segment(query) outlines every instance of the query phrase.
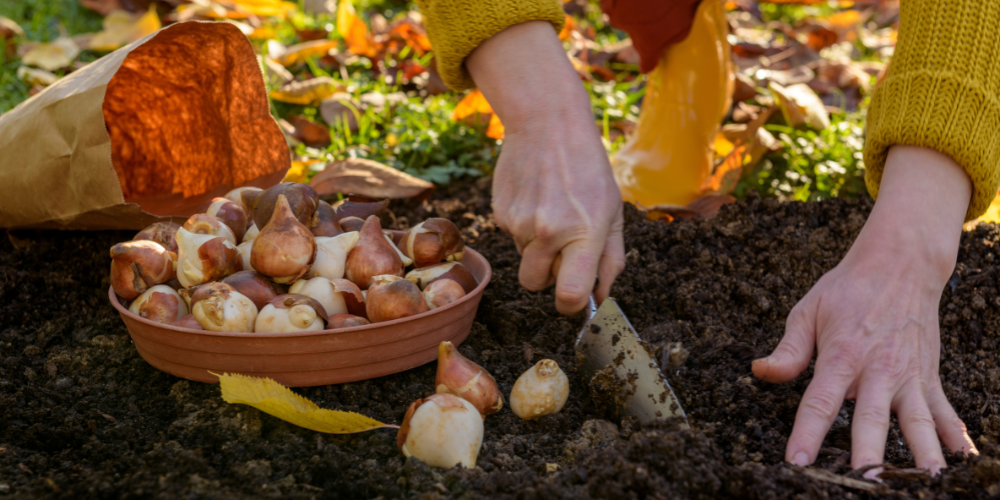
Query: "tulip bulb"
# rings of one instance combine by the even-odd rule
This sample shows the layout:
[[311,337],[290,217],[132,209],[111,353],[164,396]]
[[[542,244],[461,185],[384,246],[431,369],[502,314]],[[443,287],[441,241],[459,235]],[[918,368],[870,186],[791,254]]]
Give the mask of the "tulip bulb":
[[437,394],[448,393],[459,397],[473,404],[482,416],[498,412],[504,404],[503,398],[492,375],[475,363],[462,356],[450,341],[444,341],[439,345],[437,373],[435,382]]
[[251,223],[249,227],[243,237],[240,244],[249,243],[253,241],[259,234],[259,230],[255,223]]
[[238,204],[226,198],[219,197],[213,199],[205,213],[210,216],[214,217],[223,223],[233,232],[236,242],[242,242],[248,226],[248,217],[246,212],[241,203]]
[[465,247],[457,226],[449,220],[441,218],[431,218],[411,228],[400,243],[400,248],[404,254],[411,258],[416,266],[426,266],[445,261],[460,261],[464,257]]
[[482,416],[470,402],[450,394],[435,394],[414,402],[409,407],[397,435],[397,445],[405,457],[413,456],[433,467],[448,468],[460,464],[467,468],[475,468],[476,461],[483,439],[484,428]]
[[322,277],[316,277],[306,280],[298,280],[290,287],[289,292],[293,294],[299,294],[312,298],[321,304],[328,315],[344,314],[348,312],[345,300],[342,292],[337,292],[335,284],[329,279]]
[[351,217],[346,217],[339,220],[340,225],[344,231],[360,231],[366,221],[357,217]]
[[344,218],[353,217],[364,220],[373,215],[378,216],[382,214],[388,206],[389,200],[385,199],[372,198],[359,195],[349,195],[348,198],[340,202],[333,208],[337,216],[338,220],[343,221]]
[[199,288],[192,296],[192,314],[204,330],[223,332],[252,332],[258,313],[258,309],[250,299],[236,291],[232,286],[223,283],[215,282]]
[[396,245],[391,235],[387,234],[383,234],[390,245],[397,253],[403,264],[404,268],[409,266],[413,264],[413,260],[404,254]]
[[284,195],[279,195],[273,216],[252,243],[251,256],[251,266],[257,271],[272,278],[277,283],[291,283],[306,273],[315,258],[317,250],[315,238],[305,225],[295,218]]
[[144,292],[130,305],[129,311],[143,318],[159,323],[168,324],[176,321],[188,315],[188,306],[177,292],[168,286],[164,285],[155,285]]
[[179,320],[169,323],[170,326],[174,326],[178,327],[191,329],[196,330],[204,330],[197,320],[192,314],[189,314]]
[[327,202],[320,200],[315,215],[311,221],[310,230],[317,237],[332,237],[337,236],[345,232],[342,228],[332,207]]
[[463,287],[466,293],[471,293],[478,285],[477,280],[468,269],[463,264],[456,262],[447,262],[414,269],[406,274],[406,278],[416,283],[423,291],[432,283],[438,280],[447,279],[454,281]]
[[334,284],[334,291],[339,294],[344,299],[345,305],[349,314],[367,319],[366,299],[365,292],[361,290],[357,285],[350,281],[345,279],[335,279],[330,281]]
[[250,299],[259,311],[272,299],[285,292],[280,285],[275,284],[268,278],[262,274],[252,270],[245,270],[233,274],[221,280],[221,282],[231,286],[238,292]]
[[241,198],[248,212],[255,223],[262,231],[277,211],[278,199],[283,196],[289,206],[290,211],[299,222],[308,227],[312,221],[318,206],[319,198],[315,190],[307,184],[284,182],[262,191],[245,191],[241,192]]
[[252,241],[246,241],[237,246],[237,249],[243,270],[255,271],[252,265],[251,259],[252,253]]
[[258,333],[294,333],[308,331],[319,331],[324,329],[327,319],[327,315],[323,307],[315,300],[306,296],[292,293],[278,296],[269,301],[260,312],[256,319],[254,331]]
[[[213,216],[206,214],[195,214],[186,221],[182,228],[183,229],[193,234],[223,237],[234,246],[239,242],[234,233],[224,222]],[[177,245],[180,246],[180,241]]]
[[344,278],[347,257],[359,241],[360,234],[357,230],[332,237],[316,237],[317,252],[316,257],[309,271],[309,275],[323,277],[331,280]]
[[[229,239],[232,235],[230,231],[229,237],[206,234],[193,233],[182,227],[177,233],[177,240],[179,248],[177,277],[181,284],[188,288],[200,284],[219,280],[242,269],[242,261],[239,255],[239,251],[233,242]],[[228,227],[224,226],[225,231],[229,231]]]
[[346,278],[357,284],[363,290],[369,287],[373,278],[379,275],[392,275],[403,276],[405,269],[399,255],[383,235],[378,218],[373,215],[368,218],[359,232],[360,236],[357,244],[348,255],[346,262],[345,273]]
[[366,300],[367,318],[373,323],[384,322],[415,315],[429,310],[426,300],[417,286],[408,280],[392,276],[396,279],[386,284],[378,284],[369,289]]
[[350,314],[333,314],[328,319],[328,328],[333,329],[348,328],[362,326],[370,324],[368,320],[362,317]]
[[111,272],[111,283],[116,294],[128,301],[136,298],[152,286],[172,280],[176,277],[177,255],[155,242],[146,240],[119,243],[110,248],[110,255],[112,259]]
[[445,306],[457,301],[467,294],[465,290],[455,281],[448,279],[434,280],[423,292],[426,301],[430,309],[434,309]]
[[158,243],[168,250],[176,253],[178,249],[175,239],[176,232],[181,226],[173,222],[157,222],[145,228],[134,236],[133,241],[148,240]]
[[543,359],[520,376],[514,384],[510,397],[510,406],[512,411],[522,419],[530,420],[557,413],[564,407],[569,395],[569,382],[567,377],[555,361],[548,359]]
[[263,189],[256,187],[251,187],[242,187],[236,188],[228,192],[224,197],[225,198],[236,203],[248,213],[248,217],[252,222],[252,217],[250,217],[250,211],[243,202],[242,197],[242,193],[245,191],[254,191],[259,192]]

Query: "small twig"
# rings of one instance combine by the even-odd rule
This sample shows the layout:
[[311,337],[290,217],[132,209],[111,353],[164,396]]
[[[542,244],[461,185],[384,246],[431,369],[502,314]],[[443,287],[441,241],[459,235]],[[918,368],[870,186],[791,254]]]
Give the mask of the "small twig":
[[883,492],[887,490],[884,485],[838,475],[828,471],[820,469],[803,468],[801,473],[813,479],[849,488],[870,492]]

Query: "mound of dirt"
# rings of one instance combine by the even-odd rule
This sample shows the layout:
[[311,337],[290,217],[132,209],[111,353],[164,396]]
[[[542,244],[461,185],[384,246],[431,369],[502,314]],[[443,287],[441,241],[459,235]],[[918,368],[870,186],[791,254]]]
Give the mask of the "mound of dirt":
[[[217,386],[182,380],[158,371],[140,359],[116,311],[107,302],[110,245],[132,237],[129,233],[19,232],[0,243],[0,495],[15,498],[261,498],[824,498],[893,496],[899,498],[985,498],[1000,493],[1000,371],[997,362],[1000,310],[995,244],[1000,238],[997,228],[987,224],[963,235],[958,268],[941,298],[944,389],[982,450],[981,457],[952,457],[947,471],[935,478],[903,470],[881,485],[859,480],[849,465],[851,403],[845,404],[814,468],[782,464],[786,439],[811,371],[786,386],[763,383],[751,377],[750,360],[769,352],[779,341],[788,311],[846,252],[871,209],[871,201],[834,201],[806,204],[757,199],[726,206],[714,220],[652,223],[629,206],[625,212],[628,267],[611,292],[644,338],[652,344],[693,425],[684,431],[671,421],[642,426],[604,411],[573,368],[573,340],[583,321],[556,313],[551,292],[527,293],[517,282],[519,256],[510,237],[496,229],[483,181],[440,191],[432,201],[419,205],[397,204],[385,224],[402,228],[434,215],[458,221],[469,244],[491,260],[494,272],[470,336],[459,351],[492,372],[505,395],[521,373],[542,358],[556,359],[571,378],[571,396],[562,413],[531,422],[520,421],[507,408],[487,419],[485,440],[476,469],[436,470],[399,454],[390,429],[338,437],[298,428],[249,407],[223,403]],[[434,363],[404,373],[358,383],[295,390],[323,407],[354,411],[398,424],[411,401],[433,392]],[[897,425],[892,425],[886,459],[900,469],[914,466]]]

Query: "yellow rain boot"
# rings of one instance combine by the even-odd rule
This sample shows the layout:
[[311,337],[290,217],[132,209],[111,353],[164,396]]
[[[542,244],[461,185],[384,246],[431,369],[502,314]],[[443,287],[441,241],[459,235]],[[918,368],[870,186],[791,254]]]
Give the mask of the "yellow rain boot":
[[690,32],[686,39],[665,51],[656,68],[650,73],[636,132],[611,159],[615,178],[625,201],[648,206],[663,204],[686,205],[699,196],[702,183],[710,174],[713,156],[711,149],[716,133],[731,104],[733,77],[731,66],[727,21],[722,0],[705,0],[699,6]]

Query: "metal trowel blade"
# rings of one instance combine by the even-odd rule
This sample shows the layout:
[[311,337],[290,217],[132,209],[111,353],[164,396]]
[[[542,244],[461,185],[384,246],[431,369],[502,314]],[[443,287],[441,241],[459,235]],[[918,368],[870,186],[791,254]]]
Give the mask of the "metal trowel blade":
[[687,428],[687,418],[680,404],[653,357],[652,352],[641,339],[613,298],[607,298],[598,309],[591,298],[590,306],[591,319],[583,326],[576,343],[576,350],[582,372],[588,381],[598,372],[611,366],[618,381],[622,384],[625,394],[624,411],[644,423],[655,419],[676,416],[682,417]]

